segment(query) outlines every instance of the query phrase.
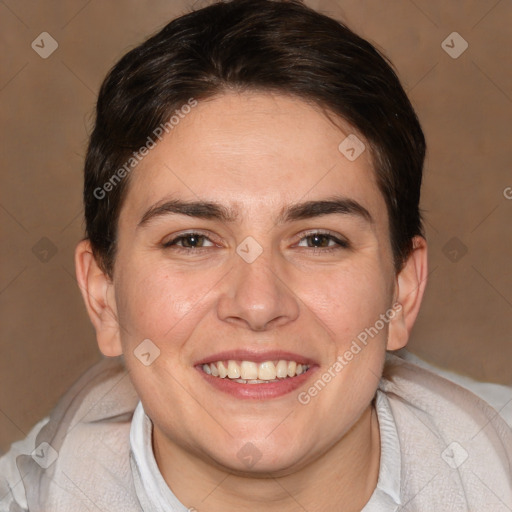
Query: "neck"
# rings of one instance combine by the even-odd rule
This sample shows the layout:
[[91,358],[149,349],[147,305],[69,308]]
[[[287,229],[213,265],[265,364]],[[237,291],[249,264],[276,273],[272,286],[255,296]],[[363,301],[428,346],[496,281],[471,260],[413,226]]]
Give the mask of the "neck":
[[380,459],[380,432],[375,408],[371,404],[347,433],[325,453],[308,465],[293,473],[277,477],[271,474],[254,477],[237,475],[211,465],[175,444],[169,444],[158,430],[154,427],[153,440],[155,458],[164,479],[177,497],[184,505],[202,512],[234,512],[259,510],[258,502],[266,512],[292,512],[300,509],[312,512],[326,510],[360,511],[368,501],[376,486],[378,479]]

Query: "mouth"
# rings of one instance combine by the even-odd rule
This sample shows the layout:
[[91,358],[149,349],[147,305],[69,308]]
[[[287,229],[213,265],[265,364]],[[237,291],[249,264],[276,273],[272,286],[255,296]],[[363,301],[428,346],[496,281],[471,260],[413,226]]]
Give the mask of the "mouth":
[[309,369],[309,365],[281,359],[282,360],[265,361],[260,363],[245,360],[241,361],[231,359],[207,364],[206,363],[201,366],[202,371],[211,376],[223,379],[229,379],[242,384],[257,384],[274,382],[295,377],[304,373]]
[[253,354],[230,353],[214,356],[208,360],[200,361],[195,367],[206,381],[216,389],[229,394],[237,398],[264,399],[277,398],[293,391],[307,381],[318,365],[311,360],[292,354],[279,353]]

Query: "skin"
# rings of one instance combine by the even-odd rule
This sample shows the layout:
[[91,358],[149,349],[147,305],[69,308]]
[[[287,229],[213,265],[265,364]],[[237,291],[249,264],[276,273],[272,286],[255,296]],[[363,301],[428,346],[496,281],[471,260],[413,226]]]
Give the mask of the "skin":
[[[231,511],[361,510],[375,489],[379,473],[380,440],[377,416],[372,403],[387,351],[405,346],[419,309],[426,281],[427,251],[425,239],[415,238],[413,251],[398,275],[393,266],[386,205],[377,185],[368,149],[351,162],[337,148],[348,133],[358,133],[340,120],[337,127],[318,109],[297,98],[261,92],[229,93],[199,103],[144,159],[133,172],[119,220],[118,250],[112,280],[103,274],[93,258],[89,241],[80,242],[76,251],[77,276],[103,355],[124,355],[126,367],[153,426],[153,450],[162,475],[181,502],[202,512]],[[239,348],[287,350],[313,358],[318,364],[316,377],[301,389],[271,400],[240,400],[215,389],[199,375],[193,364],[206,355]],[[301,405],[296,397],[343,355],[360,332],[373,324],[398,301],[403,308],[308,405]],[[145,211],[169,198],[196,201],[216,201],[237,211],[239,218],[232,222],[168,214],[155,217],[138,227]],[[331,198],[334,194],[359,202],[371,215],[372,223],[358,215],[337,213],[284,223],[276,221],[281,210],[290,204]],[[133,355],[137,346],[148,337],[160,350],[160,356],[147,367]],[[264,251],[253,263],[246,263],[235,250],[247,236],[253,237]],[[161,245],[190,230],[207,236],[199,241],[200,249]],[[236,455],[246,443],[253,443],[262,458],[250,468]],[[310,230],[328,231],[350,243],[347,249],[326,238],[307,237]],[[193,245],[190,238],[177,243]]]

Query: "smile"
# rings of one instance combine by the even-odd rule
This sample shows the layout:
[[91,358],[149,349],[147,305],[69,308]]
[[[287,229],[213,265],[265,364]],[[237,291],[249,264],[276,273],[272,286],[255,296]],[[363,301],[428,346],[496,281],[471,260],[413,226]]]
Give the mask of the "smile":
[[210,388],[238,399],[267,400],[289,395],[309,381],[319,368],[315,361],[288,353],[281,352],[252,354],[246,351],[235,351],[228,354],[227,352],[197,362],[195,368]]
[[222,379],[229,379],[242,384],[258,384],[274,382],[295,377],[304,373],[309,369],[309,365],[281,359],[282,360],[266,361],[259,363],[245,360],[241,361],[233,360],[219,361],[208,364],[203,364],[201,367],[202,371],[208,375]]

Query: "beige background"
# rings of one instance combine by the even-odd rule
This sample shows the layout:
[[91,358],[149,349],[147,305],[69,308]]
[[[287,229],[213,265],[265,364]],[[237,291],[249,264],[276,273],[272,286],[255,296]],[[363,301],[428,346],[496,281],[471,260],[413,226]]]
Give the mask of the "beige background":
[[[47,1],[0,0],[1,67],[0,85],[2,158],[2,185],[0,191],[0,224],[2,229],[0,290],[1,332],[0,382],[0,450],[5,451],[11,442],[24,437],[34,423],[45,416],[72,382],[101,356],[74,277],[73,249],[83,233],[81,198],[82,163],[97,91],[107,71],[125,52],[194,4],[192,0]],[[428,146],[423,202],[430,252],[430,277],[424,306],[408,348],[429,361],[482,380],[512,384],[512,232],[512,200],[507,200],[503,192],[512,185],[511,159],[512,69],[511,63],[512,37],[512,1],[378,0],[312,0],[306,3],[334,16],[381,48],[393,61],[423,124]],[[44,60],[30,46],[42,32],[47,32],[59,43],[56,51]],[[446,53],[441,43],[455,30],[470,46],[456,60]]]

